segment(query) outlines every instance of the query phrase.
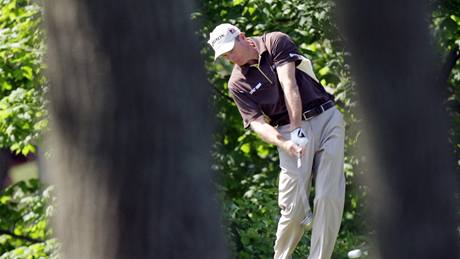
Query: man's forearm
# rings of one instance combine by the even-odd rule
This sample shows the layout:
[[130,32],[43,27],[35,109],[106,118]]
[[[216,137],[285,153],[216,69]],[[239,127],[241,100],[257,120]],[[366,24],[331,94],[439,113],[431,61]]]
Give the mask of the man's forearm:
[[300,127],[300,123],[302,114],[302,107],[301,100],[297,84],[296,83],[291,81],[292,82],[284,83],[283,89],[285,94],[285,100],[290,120],[290,124],[291,130],[293,130],[299,127]]
[[284,94],[285,98],[286,108],[287,108],[290,120],[290,125],[292,131],[300,126],[302,109],[302,105],[298,86],[296,80],[295,75],[295,71],[296,67],[294,62],[290,62],[285,64],[284,64],[277,67],[277,71],[280,83],[283,89]]
[[279,131],[269,124],[263,121],[263,119],[259,119],[250,123],[251,128],[261,139],[270,144],[272,144],[281,147],[281,145],[287,140],[278,132]]
[[257,134],[266,142],[270,144],[273,144],[277,146],[281,149],[288,153],[292,156],[298,156],[299,153],[302,152],[302,148],[301,148],[296,144],[293,141],[285,139],[274,127],[264,121],[262,116],[257,119],[258,120],[252,121],[250,125],[253,131]]

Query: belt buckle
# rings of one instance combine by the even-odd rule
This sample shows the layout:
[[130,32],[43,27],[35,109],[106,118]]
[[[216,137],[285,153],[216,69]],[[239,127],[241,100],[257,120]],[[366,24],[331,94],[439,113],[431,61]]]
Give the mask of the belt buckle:
[[[302,118],[303,116],[304,120],[309,120],[316,116],[317,115],[321,114],[322,113],[326,110],[326,109],[323,107],[327,105],[332,101],[327,101],[329,102],[324,103],[318,107],[308,110],[303,113],[302,114]],[[306,115],[308,113],[312,111],[316,111],[314,112],[317,113],[312,116],[307,118]],[[321,111],[316,110],[318,109],[319,107]]]
[[306,116],[308,112],[312,111],[312,109],[311,109],[309,110],[308,110],[302,113],[302,116],[305,121],[307,121],[313,118],[315,116],[308,117]]

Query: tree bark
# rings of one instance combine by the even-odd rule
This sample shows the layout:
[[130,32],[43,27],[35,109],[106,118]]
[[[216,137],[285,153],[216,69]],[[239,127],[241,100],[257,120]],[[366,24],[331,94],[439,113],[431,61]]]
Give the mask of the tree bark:
[[429,32],[427,3],[422,1],[382,1],[351,0],[338,2],[339,8],[338,22],[345,33],[347,45],[351,53],[351,67],[366,121],[371,153],[366,155],[373,157],[373,169],[369,173],[370,185],[371,222],[376,231],[377,248],[371,258],[382,258],[403,259],[412,258],[425,259],[459,258],[456,206],[454,199],[456,184],[450,147],[448,143],[448,130],[447,115],[442,105],[441,89],[439,79],[441,65],[440,60],[436,59]]
[[11,162],[10,161],[10,156],[11,158],[10,151],[7,149],[0,149],[0,191],[4,191],[2,190],[7,187],[9,183],[8,174]]
[[57,186],[58,209],[55,224],[58,238],[62,243],[62,258],[227,258],[216,199],[210,176],[210,153],[212,125],[208,100],[209,93],[194,27],[190,17],[194,2],[189,0],[171,1],[51,0],[45,2],[48,37],[48,54],[52,127],[48,147],[53,157],[46,166],[49,181]]

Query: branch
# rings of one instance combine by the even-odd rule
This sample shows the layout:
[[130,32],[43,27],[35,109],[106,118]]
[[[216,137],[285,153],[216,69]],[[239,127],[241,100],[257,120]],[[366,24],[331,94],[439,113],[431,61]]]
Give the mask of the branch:
[[227,95],[222,91],[216,87],[217,86],[212,85],[213,89],[220,95],[224,98],[231,102],[232,103],[233,103],[233,99],[229,96]]
[[17,235],[9,231],[0,229],[0,235],[8,235],[14,238],[19,239],[32,243],[41,243],[46,241],[44,240],[36,239],[29,237],[25,236]]

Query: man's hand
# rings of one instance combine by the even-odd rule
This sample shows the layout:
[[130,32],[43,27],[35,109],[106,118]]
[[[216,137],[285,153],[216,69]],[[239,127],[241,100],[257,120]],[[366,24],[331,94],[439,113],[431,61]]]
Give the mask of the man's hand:
[[281,143],[280,147],[282,149],[290,155],[294,157],[298,157],[299,153],[301,156],[303,153],[303,148],[296,144],[291,140],[288,140]]
[[299,127],[290,132],[290,140],[301,147],[305,147],[308,142],[308,139],[306,134],[303,129]]
[[[308,142],[308,138],[307,138],[306,134],[303,129],[299,127],[293,130],[290,135],[291,139],[292,142],[296,144],[300,147],[302,148],[306,146]],[[298,152],[297,155],[297,168],[300,168],[301,166],[301,158],[303,154],[302,152]]]

